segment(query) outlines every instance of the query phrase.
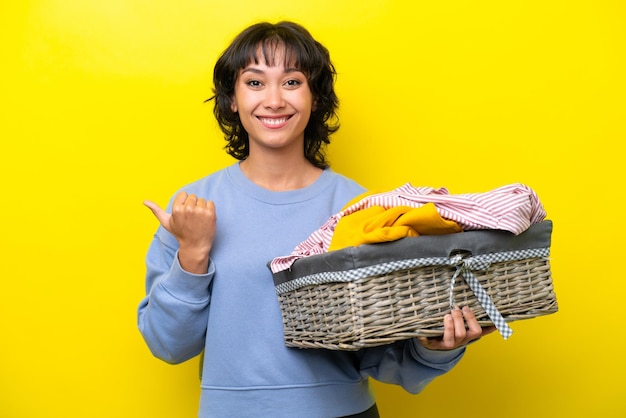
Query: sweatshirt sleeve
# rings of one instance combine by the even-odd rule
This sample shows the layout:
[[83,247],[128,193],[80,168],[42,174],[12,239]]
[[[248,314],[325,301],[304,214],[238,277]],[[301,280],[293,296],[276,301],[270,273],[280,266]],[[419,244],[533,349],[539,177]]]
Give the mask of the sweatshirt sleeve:
[[175,364],[183,362],[198,355],[203,350],[207,326],[210,297],[210,285],[215,272],[214,264],[210,261],[208,273],[199,275],[184,271],[178,262],[178,246],[176,240],[163,229],[159,228],[148,251],[146,262],[147,267],[146,282],[146,295],[139,304],[138,313],[138,327],[143,337],[154,356],[168,363]]
[[446,373],[454,367],[464,355],[465,348],[461,348],[447,351],[438,351],[425,348],[415,339],[411,339],[383,346],[374,347],[363,350],[361,361],[361,375],[368,376],[382,382],[401,386],[409,393],[416,394],[422,391],[427,384],[437,377]]

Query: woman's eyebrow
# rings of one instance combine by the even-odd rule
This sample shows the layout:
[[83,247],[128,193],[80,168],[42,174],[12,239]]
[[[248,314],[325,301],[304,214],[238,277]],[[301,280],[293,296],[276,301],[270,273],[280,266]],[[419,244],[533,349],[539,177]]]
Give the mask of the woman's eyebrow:
[[[265,72],[261,69],[254,67],[247,67],[241,70],[241,74],[243,74],[247,72],[250,72],[256,74],[264,74]],[[286,73],[290,73],[297,72],[304,73],[300,69],[293,67],[289,67],[291,68],[285,68],[283,72]]]
[[241,70],[241,74],[248,72],[251,72],[257,74],[262,74],[265,72],[260,69],[253,67],[247,67]]

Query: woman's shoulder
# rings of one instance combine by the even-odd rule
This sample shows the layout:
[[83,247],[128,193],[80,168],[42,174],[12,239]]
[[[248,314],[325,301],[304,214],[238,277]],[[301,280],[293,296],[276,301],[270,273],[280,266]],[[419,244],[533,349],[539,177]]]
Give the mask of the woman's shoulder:
[[355,180],[343,174],[336,172],[329,168],[324,171],[333,179],[334,184],[339,188],[344,189],[349,193],[363,193],[366,189],[362,186]]
[[227,180],[229,167],[227,166],[210,173],[205,176],[192,181],[178,188],[172,196],[172,198],[180,192],[185,192],[189,194],[194,194],[206,198],[215,192],[215,190],[225,186],[223,185]]

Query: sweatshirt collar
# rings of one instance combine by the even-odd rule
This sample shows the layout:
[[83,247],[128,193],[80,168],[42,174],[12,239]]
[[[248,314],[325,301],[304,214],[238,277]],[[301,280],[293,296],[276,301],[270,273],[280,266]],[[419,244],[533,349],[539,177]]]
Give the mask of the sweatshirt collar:
[[332,181],[332,172],[329,168],[325,169],[315,182],[304,188],[286,191],[272,191],[264,188],[250,181],[241,170],[239,161],[226,169],[228,176],[235,187],[245,194],[254,199],[270,204],[279,205],[303,202],[312,199],[329,186]]

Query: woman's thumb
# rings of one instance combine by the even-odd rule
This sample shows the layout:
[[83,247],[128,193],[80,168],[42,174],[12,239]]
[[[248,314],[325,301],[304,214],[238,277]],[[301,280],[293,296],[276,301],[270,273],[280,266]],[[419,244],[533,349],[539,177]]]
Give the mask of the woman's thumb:
[[169,231],[169,226],[171,215],[164,210],[156,203],[149,200],[146,200],[142,203],[151,210],[154,215],[159,221],[164,228]]

